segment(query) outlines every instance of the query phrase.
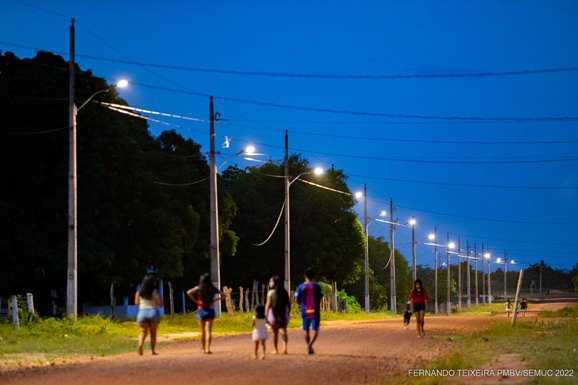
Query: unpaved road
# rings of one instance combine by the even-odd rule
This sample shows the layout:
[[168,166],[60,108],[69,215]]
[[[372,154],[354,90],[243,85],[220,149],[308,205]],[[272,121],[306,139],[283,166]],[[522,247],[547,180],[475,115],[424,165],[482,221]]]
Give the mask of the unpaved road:
[[[198,340],[160,346],[158,356],[151,356],[149,352],[141,357],[134,353],[94,359],[87,362],[66,363],[53,366],[0,374],[0,383],[6,385],[45,385],[49,384],[70,385],[103,384],[107,385],[215,384],[251,385],[270,384],[280,385],[293,384],[308,385],[332,384],[380,384],[384,378],[397,375],[406,377],[408,369],[422,367],[423,362],[447,353],[453,343],[450,337],[482,329],[492,322],[506,319],[505,315],[487,316],[426,317],[426,337],[420,340],[416,337],[414,318],[409,331],[403,331],[402,320],[352,322],[346,321],[323,322],[314,355],[307,355],[302,330],[296,329],[289,330],[289,355],[273,355],[271,339],[267,343],[268,352],[266,360],[255,360],[252,355],[253,343],[249,334],[215,338],[212,345],[213,355],[200,354]],[[554,310],[569,305],[568,301],[560,300],[533,306],[525,318],[520,318],[518,322],[528,322],[542,309]]]

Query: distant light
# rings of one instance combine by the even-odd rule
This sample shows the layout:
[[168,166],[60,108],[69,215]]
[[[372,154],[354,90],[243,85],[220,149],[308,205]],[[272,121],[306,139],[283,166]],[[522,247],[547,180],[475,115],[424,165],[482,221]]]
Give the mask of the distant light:
[[355,193],[355,197],[358,198],[358,199],[363,197],[363,193],[359,191]]
[[119,88],[126,88],[128,85],[128,80],[124,79],[120,79],[116,84],[116,87]]
[[499,263],[501,263],[501,261],[502,263],[501,258],[497,258],[496,262]]
[[382,210],[379,215],[382,217],[383,217],[387,216],[387,212],[384,210]]
[[413,226],[416,224],[416,221],[413,217],[412,219],[410,219],[409,223],[412,227]]
[[250,145],[246,147],[245,152],[246,154],[250,155],[254,154],[256,150],[254,146]]
[[515,264],[515,261],[513,260],[510,261],[511,264]]
[[484,256],[484,258],[489,259],[490,259],[491,255],[490,253],[485,253]]
[[432,233],[428,235],[428,239],[431,240],[435,240],[436,238],[435,234],[433,233]]
[[316,175],[320,175],[324,174],[324,169],[320,167],[316,167],[313,171],[314,174]]
[[457,246],[455,244],[454,242],[450,242],[449,244],[448,242],[448,248],[453,249]]

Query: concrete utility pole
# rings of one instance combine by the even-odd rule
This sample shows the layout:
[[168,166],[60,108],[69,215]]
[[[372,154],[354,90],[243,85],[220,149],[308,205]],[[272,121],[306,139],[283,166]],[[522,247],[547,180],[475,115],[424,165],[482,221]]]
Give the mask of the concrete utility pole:
[[507,252],[508,251],[504,250],[504,299],[508,298],[507,297],[507,261],[508,263],[507,256]]
[[284,256],[285,272],[284,270],[285,288],[289,294],[290,292],[291,283],[290,274],[290,194],[289,166],[288,137],[288,132],[286,129],[285,138],[285,215],[284,219],[285,233],[285,245]]
[[437,249],[437,227],[438,226],[434,227],[434,247],[435,269],[435,297],[434,302],[435,300],[435,306],[434,311],[437,316],[439,314],[438,297],[438,273],[439,259]]
[[[478,283],[478,264],[477,249],[477,245],[478,244],[474,243],[474,256],[476,257],[475,262],[475,288],[476,306],[480,305],[479,304],[479,300]],[[483,264],[482,262],[482,266],[483,268]]]
[[449,241],[449,231],[447,234],[446,250],[447,266],[447,295],[446,310],[448,315],[451,314],[451,299],[450,294],[451,296],[450,286],[451,282],[450,269],[450,262]]
[[364,266],[364,289],[365,311],[368,314],[370,310],[369,278],[369,264],[368,241],[368,227],[367,204],[367,193],[366,184],[364,184],[364,193],[363,191],[364,199],[364,223],[365,243]]
[[391,299],[390,308],[392,312],[397,313],[396,300],[396,295],[395,258],[395,247],[394,236],[395,222],[393,214],[393,207],[392,198],[390,198],[390,250],[391,254],[390,263],[390,294]]
[[469,240],[467,240],[466,243],[466,253],[467,261],[466,265],[467,271],[466,277],[467,291],[467,309],[470,310],[471,308],[471,286],[470,265],[470,255],[469,244]]
[[485,275],[484,260],[485,256],[484,251],[484,246],[482,242],[481,258],[482,274],[482,301],[485,305],[486,301],[486,297],[485,282]]
[[416,222],[414,217],[412,217],[410,221],[412,232],[412,275],[414,283],[417,278],[416,261],[416,251],[415,230],[415,226]]
[[461,313],[462,307],[462,289],[461,268],[461,236],[459,236],[458,239],[458,251],[457,255],[458,259],[458,311],[460,311]]
[[[213,98],[211,95],[210,100],[210,174],[210,221],[211,243],[210,249],[211,265],[211,280],[214,286],[221,290],[220,269],[219,234],[218,211],[217,173],[215,145],[215,130],[214,126],[215,120]],[[221,301],[215,301],[215,313],[218,318],[221,313]]]
[[76,319],[78,311],[77,306],[77,171],[76,136],[76,122],[77,108],[75,102],[75,36],[74,17],[71,21],[70,34],[69,82],[69,169],[68,192],[68,233],[67,256],[67,316]]

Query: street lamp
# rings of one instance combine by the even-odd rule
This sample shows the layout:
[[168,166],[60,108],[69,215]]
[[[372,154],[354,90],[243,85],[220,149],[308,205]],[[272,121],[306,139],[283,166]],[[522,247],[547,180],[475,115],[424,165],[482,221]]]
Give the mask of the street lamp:
[[[364,309],[367,314],[370,310],[369,280],[369,270],[368,233],[369,221],[372,219],[367,216],[367,192],[366,185],[364,185],[364,192],[359,191],[355,193],[355,197],[359,200],[362,196],[364,199],[364,232],[365,236],[364,259]],[[379,216],[383,217],[388,214],[384,210],[380,212]],[[384,222],[389,222],[376,218],[377,221]]]
[[[284,252],[285,256],[284,260],[285,288],[290,293],[291,284],[290,275],[291,271],[290,266],[290,200],[290,188],[292,184],[303,176],[312,174],[317,175],[321,175],[324,173],[324,169],[320,167],[317,167],[312,170],[306,171],[301,173],[292,179],[290,179],[288,172],[288,155],[286,151],[285,178],[285,248]],[[288,143],[287,134],[286,135],[286,144]]]
[[491,254],[488,252],[487,252],[483,254],[484,259],[487,259],[488,263],[488,285],[487,283],[488,291],[488,303],[490,304],[492,303],[491,286]]
[[[507,297],[507,269],[508,263],[507,254],[506,251],[503,262],[501,258],[497,258],[496,263],[505,265],[504,266],[504,299],[508,298]],[[515,264],[515,260],[510,260],[510,264]]]
[[454,249],[455,248],[455,244],[454,242],[450,242],[449,237],[449,231],[447,234],[447,245],[448,245],[446,249],[447,267],[447,295],[446,310],[448,315],[451,314],[451,293],[450,288],[451,282],[450,267],[451,269],[450,256],[450,249]]
[[415,231],[415,227],[416,221],[414,217],[412,217],[409,222],[411,226],[412,230],[412,265],[413,279],[414,283],[417,278],[416,263],[416,252]]
[[95,92],[92,94],[77,108],[75,102],[76,95],[75,90],[74,61],[74,25],[71,28],[71,50],[70,67],[69,100],[69,167],[68,200],[68,231],[67,254],[67,314],[69,317],[76,318],[78,312],[77,291],[78,276],[77,259],[77,165],[76,135],[77,129],[77,115],[93,98],[100,94],[108,92],[115,88],[125,88],[128,84],[128,80],[121,80],[113,85]]
[[[434,297],[435,305],[435,314],[439,314],[438,301],[438,267],[439,263],[438,259],[437,246],[442,247],[446,249],[447,258],[447,262],[443,263],[442,266],[447,266],[448,270],[448,287],[447,296],[448,300],[447,304],[448,314],[451,309],[449,297],[450,293],[449,287],[450,279],[449,269],[450,263],[449,254],[454,253],[449,250],[455,248],[455,242],[449,242],[449,234],[448,232],[447,240],[446,244],[438,244],[434,242],[427,242],[423,244],[427,245],[434,246],[435,268],[435,299]],[[428,240],[435,241],[437,237],[437,227],[435,227],[433,233],[428,234]]]

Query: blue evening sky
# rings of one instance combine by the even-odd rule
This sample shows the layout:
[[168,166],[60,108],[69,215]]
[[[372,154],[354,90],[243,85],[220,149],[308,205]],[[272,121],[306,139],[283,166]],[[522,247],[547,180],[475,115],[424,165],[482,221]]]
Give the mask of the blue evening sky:
[[[282,160],[285,130],[289,130],[290,153],[301,153],[313,165],[344,169],[351,191],[359,191],[367,183],[369,215],[373,217],[393,200],[396,219],[405,224],[413,214],[417,220],[416,231],[418,264],[433,264],[433,248],[423,244],[436,225],[441,243],[449,231],[451,240],[487,247],[495,257],[503,257],[504,251],[523,268],[542,259],[554,268],[571,269],[578,260],[578,3],[570,0],[550,1],[262,1],[138,1],[0,0],[0,51],[12,51],[20,58],[33,57],[38,49],[59,53],[68,61],[70,18],[76,18],[76,60],[80,67],[112,82],[121,77],[129,78],[131,86],[118,92],[133,107],[207,120],[209,95],[215,96],[215,106],[222,118],[217,127],[217,144],[231,138],[231,148],[222,150],[221,161],[252,142],[265,159]],[[171,126],[150,122],[150,130],[154,135],[171,128],[201,144],[208,151],[209,123],[156,116]],[[396,231],[396,247],[411,260],[411,230],[400,226]],[[369,234],[390,239],[386,224],[372,221]],[[446,76],[500,72],[503,76]],[[362,221],[363,199],[356,207]],[[237,159],[240,167],[253,164]],[[299,76],[266,76],[272,74],[290,74]]]

